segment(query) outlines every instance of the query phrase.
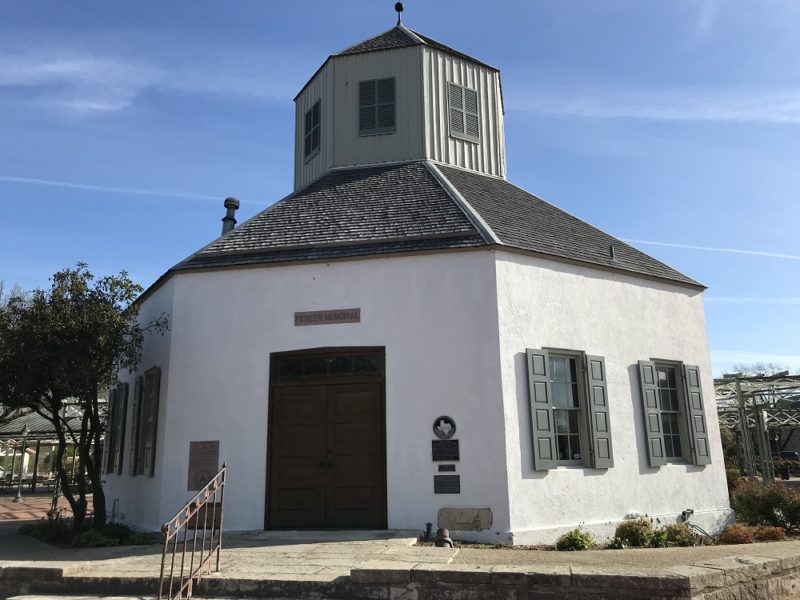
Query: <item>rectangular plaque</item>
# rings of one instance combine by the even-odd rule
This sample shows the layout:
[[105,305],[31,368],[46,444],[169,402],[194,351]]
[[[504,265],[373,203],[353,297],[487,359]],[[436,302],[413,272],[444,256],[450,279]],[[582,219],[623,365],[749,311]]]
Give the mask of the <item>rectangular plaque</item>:
[[197,491],[201,489],[216,475],[219,470],[219,441],[190,441],[189,456],[188,479],[187,490],[192,491]]
[[300,326],[320,325],[331,324],[356,323],[361,323],[361,308],[351,308],[349,309],[340,309],[304,312],[294,312],[294,326]]
[[458,440],[432,440],[432,461],[460,461],[459,450],[459,444]]
[[455,472],[456,468],[456,465],[452,464],[448,464],[446,465],[439,465],[438,467],[438,471],[441,472]]
[[460,494],[460,475],[434,475],[434,494]]

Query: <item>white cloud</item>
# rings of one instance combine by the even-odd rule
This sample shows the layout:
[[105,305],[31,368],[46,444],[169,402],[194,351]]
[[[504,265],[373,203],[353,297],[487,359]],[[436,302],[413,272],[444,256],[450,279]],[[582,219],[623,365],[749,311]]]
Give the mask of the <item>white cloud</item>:
[[[101,185],[88,184],[36,178],[0,175],[0,182],[57,187],[100,192],[147,196],[154,196],[175,199],[206,200],[221,201],[225,197],[198,194],[183,192],[164,190]],[[242,204],[254,204],[263,206],[263,203],[242,200]]]
[[794,255],[764,251],[727,248],[711,247],[673,243],[644,240],[630,239],[620,238],[625,242],[631,244],[638,244],[658,246],[692,250],[713,252],[728,253],[757,256],[800,261],[800,255]]
[[275,56],[250,56],[234,62],[219,58],[206,60],[202,57],[196,57],[188,63],[177,60],[143,60],[117,56],[51,49],[0,54],[0,87],[22,87],[32,89],[35,95],[29,101],[38,106],[72,111],[79,113],[107,113],[120,111],[131,106],[147,90],[159,90],[177,93],[262,100],[285,100],[292,97],[295,83],[290,62]]
[[689,89],[654,89],[650,90],[598,89],[512,89],[507,94],[507,108],[511,111],[601,119],[629,119],[655,121],[701,121],[712,122],[800,124],[800,89],[793,90]]

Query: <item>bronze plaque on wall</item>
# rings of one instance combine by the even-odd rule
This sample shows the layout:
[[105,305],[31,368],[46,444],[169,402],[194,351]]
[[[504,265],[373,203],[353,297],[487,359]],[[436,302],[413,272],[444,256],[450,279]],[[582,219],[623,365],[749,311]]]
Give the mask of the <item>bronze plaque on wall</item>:
[[300,326],[320,325],[329,324],[361,323],[361,308],[352,308],[348,309],[340,309],[305,312],[294,312],[294,326]]
[[216,475],[219,470],[219,441],[190,441],[189,456],[188,479],[187,491],[197,491],[201,489]]
[[443,461],[447,462],[452,461],[460,461],[459,440],[432,440],[432,461]]

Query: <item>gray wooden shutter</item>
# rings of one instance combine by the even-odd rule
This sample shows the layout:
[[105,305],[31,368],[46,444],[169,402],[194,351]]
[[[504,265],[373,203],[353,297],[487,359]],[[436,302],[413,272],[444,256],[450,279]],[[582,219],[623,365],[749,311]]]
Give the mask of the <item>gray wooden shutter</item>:
[[114,424],[115,408],[117,392],[116,388],[112,388],[109,392],[107,407],[105,438],[103,456],[103,464],[106,473],[113,473],[113,462]]
[[689,426],[689,434],[692,463],[696,465],[706,465],[711,463],[709,444],[699,371],[699,367],[695,365],[683,365],[683,376],[685,388],[686,408],[686,413]]
[[392,130],[395,126],[395,78],[377,80],[377,99],[378,103],[377,110],[377,128],[383,131]]
[[464,133],[469,136],[475,138],[479,138],[480,134],[478,104],[478,96],[477,91],[465,88],[464,91],[465,129]]
[[639,361],[639,371],[645,429],[649,462],[651,467],[656,467],[666,464],[666,460],[660,412],[658,398],[658,385],[655,363],[647,361]]
[[125,432],[127,409],[128,391],[129,387],[127,383],[122,383],[117,388],[117,393],[114,422],[115,420],[114,459],[114,472],[118,474],[122,474],[123,467]]
[[450,131],[454,133],[464,134],[465,130],[464,117],[464,104],[463,89],[461,86],[451,83],[448,84],[449,109]]
[[373,130],[377,127],[376,116],[377,94],[377,85],[375,80],[359,82],[359,132],[368,132]]
[[140,375],[135,381],[131,425],[130,439],[129,462],[129,474],[134,476],[139,474],[137,467],[137,458],[139,454],[139,437],[142,406],[143,383],[143,379]]
[[155,465],[155,458],[157,431],[160,379],[160,369],[155,367],[146,371],[145,378],[145,403],[147,407],[147,412],[145,416],[144,423],[145,434],[144,439],[143,462],[143,473],[148,476],[154,475]]
[[605,362],[603,356],[585,356],[588,390],[588,402],[587,411],[589,419],[589,435],[591,446],[591,466],[595,468],[613,468],[613,450],[610,426]]
[[555,467],[557,454],[553,413],[553,406],[551,396],[548,370],[549,366],[549,356],[547,350],[539,350],[527,349],[526,353],[529,388],[529,399],[531,412],[534,470],[547,470]]

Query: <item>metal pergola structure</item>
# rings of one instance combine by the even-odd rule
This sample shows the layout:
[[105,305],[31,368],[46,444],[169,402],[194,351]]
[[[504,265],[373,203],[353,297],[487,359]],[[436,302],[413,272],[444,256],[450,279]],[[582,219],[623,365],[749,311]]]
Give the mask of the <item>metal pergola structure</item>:
[[739,442],[738,447],[740,470],[750,477],[760,471],[764,481],[774,481],[771,440],[779,438],[782,433],[788,431],[789,438],[800,425],[800,375],[793,375],[784,372],[770,376],[743,377],[739,374],[727,375],[715,381],[715,394],[720,425],[724,425],[736,432]]

